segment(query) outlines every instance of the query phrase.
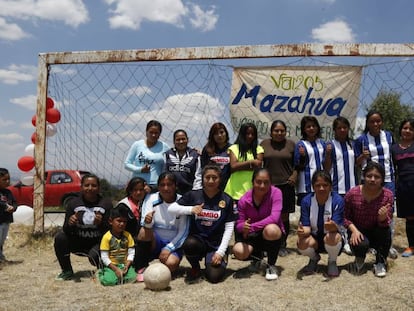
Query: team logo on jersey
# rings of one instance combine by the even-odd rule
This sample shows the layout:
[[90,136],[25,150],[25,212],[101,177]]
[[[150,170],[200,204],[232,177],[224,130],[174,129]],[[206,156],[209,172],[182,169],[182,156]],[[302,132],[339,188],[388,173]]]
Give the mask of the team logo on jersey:
[[201,213],[197,215],[196,214],[196,219],[207,221],[215,221],[219,219],[221,215],[221,211],[215,211],[211,210],[203,209]]
[[226,207],[226,204],[224,200],[220,200],[218,204],[219,207],[222,208],[222,209]]

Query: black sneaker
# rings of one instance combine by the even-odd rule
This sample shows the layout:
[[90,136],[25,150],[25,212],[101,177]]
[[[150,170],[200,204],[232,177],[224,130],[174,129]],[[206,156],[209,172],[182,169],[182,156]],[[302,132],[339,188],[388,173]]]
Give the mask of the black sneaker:
[[188,270],[184,281],[185,281],[186,284],[195,284],[200,282],[201,280],[201,270],[198,268],[190,268],[192,269]]
[[58,274],[55,278],[55,280],[59,281],[63,281],[70,280],[72,279],[74,275],[73,271],[62,271],[62,272]]

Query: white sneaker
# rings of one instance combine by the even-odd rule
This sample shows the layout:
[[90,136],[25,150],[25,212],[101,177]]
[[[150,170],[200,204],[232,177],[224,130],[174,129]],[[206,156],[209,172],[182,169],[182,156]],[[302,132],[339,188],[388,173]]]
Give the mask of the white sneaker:
[[388,258],[389,256],[392,259],[397,259],[398,257],[398,251],[393,247],[392,246],[389,250]]
[[278,277],[277,273],[277,269],[276,266],[272,265],[270,265],[266,270],[266,274],[265,276],[266,280],[270,281],[272,280],[276,280]]
[[350,256],[354,255],[353,254],[353,253],[349,244],[348,243],[344,245],[343,248],[344,253]]
[[376,263],[378,264],[374,264],[374,272],[375,276],[380,277],[385,277],[386,275],[386,268],[384,263]]

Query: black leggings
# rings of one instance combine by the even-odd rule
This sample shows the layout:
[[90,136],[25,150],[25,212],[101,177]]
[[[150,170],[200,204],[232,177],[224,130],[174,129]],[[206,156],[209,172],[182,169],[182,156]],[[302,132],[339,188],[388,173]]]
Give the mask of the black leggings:
[[[376,263],[385,263],[391,246],[391,231],[390,227],[376,227],[369,230],[360,230],[364,236],[364,240],[360,244],[356,245],[351,245],[351,249],[352,249],[356,257],[365,258],[367,252],[370,247],[375,249],[377,251],[376,258]],[[348,232],[348,236],[351,237],[351,232]]]
[[212,265],[211,260],[216,251],[216,250],[209,246],[208,246],[206,242],[200,238],[192,235],[190,235],[186,240],[183,245],[183,250],[186,257],[192,267],[196,269],[200,269],[200,265],[199,261],[203,258],[205,258],[205,276],[208,281],[212,283],[217,283],[223,280],[225,273],[227,264],[223,258],[221,265]]
[[54,241],[54,245],[55,253],[62,271],[73,271],[70,258],[70,252],[80,256],[84,256],[88,257],[90,263],[95,266],[99,268],[101,266],[100,261],[100,251],[99,242],[92,240],[81,239],[69,236],[61,230],[55,237]]

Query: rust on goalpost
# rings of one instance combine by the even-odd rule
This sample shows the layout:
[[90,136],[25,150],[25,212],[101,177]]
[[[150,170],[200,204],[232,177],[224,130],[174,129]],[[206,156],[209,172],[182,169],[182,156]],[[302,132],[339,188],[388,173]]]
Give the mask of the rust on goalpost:
[[40,53],[38,59],[38,73],[36,122],[35,165],[34,188],[34,234],[40,234],[44,232],[44,210],[43,205],[46,144],[46,99],[48,95],[49,69],[51,65],[74,64],[89,64],[134,62],[138,63],[153,62],[178,61],[217,60],[275,58],[304,57],[394,57],[414,57],[414,44],[373,44],[364,43],[360,44],[296,44],[274,45],[227,46],[205,47],[171,48],[131,50],[80,51],[64,52]]

